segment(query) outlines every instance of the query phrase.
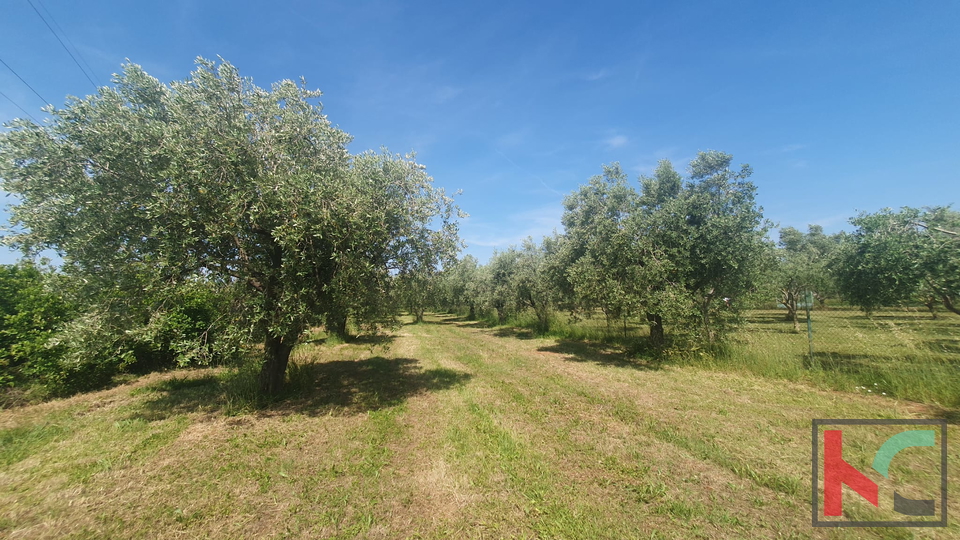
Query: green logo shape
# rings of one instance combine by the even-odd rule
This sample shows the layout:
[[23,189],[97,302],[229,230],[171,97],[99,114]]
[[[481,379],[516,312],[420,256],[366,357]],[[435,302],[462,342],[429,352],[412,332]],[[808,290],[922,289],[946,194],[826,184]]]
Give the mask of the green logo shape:
[[935,446],[935,431],[931,430],[910,430],[901,432],[889,438],[880,448],[875,455],[872,465],[873,469],[889,479],[889,466],[894,456],[902,450],[910,447],[921,446]]

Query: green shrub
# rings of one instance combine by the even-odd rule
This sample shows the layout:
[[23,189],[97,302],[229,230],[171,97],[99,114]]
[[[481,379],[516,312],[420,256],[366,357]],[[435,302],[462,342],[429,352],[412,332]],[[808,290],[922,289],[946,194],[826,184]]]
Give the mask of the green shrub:
[[171,292],[133,297],[100,287],[92,287],[61,273],[41,271],[28,262],[13,266],[0,266],[0,387],[28,389],[32,400],[73,394],[107,386],[119,372],[142,373],[156,370],[220,362],[237,355],[244,337],[234,324],[227,294],[209,283],[198,281],[188,283]]
[[42,272],[30,263],[22,263],[17,265],[0,265],[0,384],[10,387],[19,386],[36,377],[45,377],[58,363],[64,352],[62,347],[50,346],[50,340],[58,328],[73,316],[74,310],[61,296],[50,289]]
[[220,363],[236,354],[240,349],[243,338],[235,327],[226,295],[209,283],[191,282],[171,291],[167,290],[163,294],[138,298],[125,297],[118,299],[99,297],[88,302],[89,306],[82,315],[70,322],[56,338],[66,349],[65,360],[68,366],[90,363],[107,366],[113,365],[117,371],[139,373],[172,368]]

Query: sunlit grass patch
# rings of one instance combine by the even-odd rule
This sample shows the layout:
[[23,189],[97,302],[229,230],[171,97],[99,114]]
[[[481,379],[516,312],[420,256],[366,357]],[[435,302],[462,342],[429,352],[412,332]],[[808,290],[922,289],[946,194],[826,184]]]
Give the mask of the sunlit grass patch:
[[950,407],[960,407],[960,318],[947,313],[932,321],[926,313],[908,309],[887,309],[868,316],[852,308],[833,308],[813,313],[813,355],[808,354],[810,347],[805,325],[797,334],[781,310],[751,311],[747,317],[747,323],[727,346],[711,356],[692,360],[686,363],[710,368],[747,372],[767,377],[808,382],[825,388],[866,393]]
[[50,420],[39,424],[23,426],[0,430],[0,466],[9,466],[22,460],[32,455],[45,446],[62,437],[67,433],[68,429],[63,421]]

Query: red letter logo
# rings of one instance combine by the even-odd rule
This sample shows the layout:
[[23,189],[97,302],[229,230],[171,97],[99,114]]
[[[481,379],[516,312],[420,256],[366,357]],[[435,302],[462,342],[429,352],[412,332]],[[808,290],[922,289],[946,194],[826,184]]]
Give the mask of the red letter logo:
[[824,430],[824,516],[842,516],[842,484],[846,484],[873,505],[878,507],[878,485],[844,460],[842,456],[842,430]]

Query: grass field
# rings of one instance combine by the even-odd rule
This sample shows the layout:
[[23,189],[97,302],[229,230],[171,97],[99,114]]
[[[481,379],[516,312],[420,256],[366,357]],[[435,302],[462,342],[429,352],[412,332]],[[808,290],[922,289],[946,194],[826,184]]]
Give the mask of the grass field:
[[953,408],[960,407],[960,317],[946,312],[933,320],[925,309],[884,309],[867,317],[855,307],[836,307],[826,310],[815,310],[812,314],[814,361],[808,356],[808,338],[805,321],[801,326],[801,333],[794,333],[792,324],[784,320],[783,311],[755,311],[748,313],[746,326],[738,333],[737,340],[742,346],[722,361],[728,365],[743,364],[748,371],[791,380],[807,380],[822,386],[847,391],[871,391],[899,398]]
[[[667,361],[676,365],[687,365],[736,373],[747,373],[808,384],[823,388],[853,392],[874,393],[952,409],[960,408],[960,316],[942,312],[933,320],[926,308],[884,308],[868,317],[857,308],[846,306],[832,306],[826,309],[816,308],[812,315],[813,344],[814,354],[810,356],[805,314],[801,318],[799,331],[786,319],[784,310],[750,310],[745,313],[743,326],[731,335],[720,351],[696,350],[696,344],[686,344],[667,352]],[[558,314],[548,336],[560,339],[582,340],[627,346],[644,342],[648,333],[647,326],[631,320],[624,328],[615,323],[609,327],[601,315],[571,323],[566,315]],[[531,330],[537,325],[532,314],[522,314],[514,323]]]
[[[245,394],[246,374],[224,369],[158,373],[106,391],[0,412],[0,537],[17,538],[667,538],[960,538],[955,516],[949,529],[815,529],[810,526],[810,434],[812,418],[957,418],[955,410],[864,393],[842,392],[798,376],[796,382],[761,374],[718,361],[706,367],[657,365],[629,358],[615,347],[554,338],[537,338],[522,330],[483,327],[448,317],[431,317],[426,324],[404,326],[390,338],[337,345],[307,344],[296,351],[289,399],[269,406],[252,407]],[[950,491],[958,492],[960,446],[955,435],[949,441]],[[869,516],[869,507],[846,495],[845,510]],[[783,341],[754,332],[756,352]],[[954,495],[947,514],[960,516],[960,500]],[[927,474],[906,469],[894,467],[895,474]]]

